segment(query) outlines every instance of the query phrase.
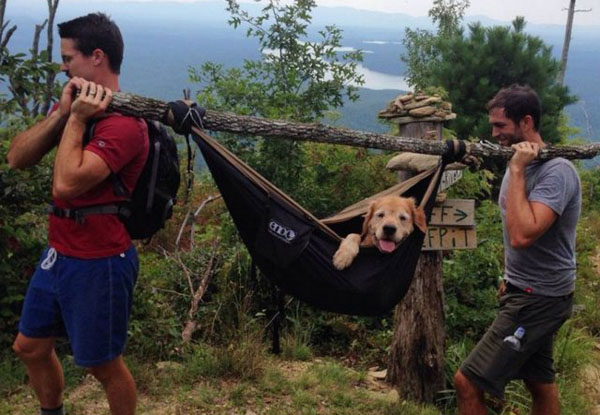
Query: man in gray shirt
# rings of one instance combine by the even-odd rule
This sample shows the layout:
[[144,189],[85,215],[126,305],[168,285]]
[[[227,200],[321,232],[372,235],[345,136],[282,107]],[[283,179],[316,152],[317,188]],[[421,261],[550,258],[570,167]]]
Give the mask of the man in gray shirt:
[[559,403],[552,356],[553,336],[571,314],[576,269],[575,256],[576,225],[581,211],[581,192],[579,178],[573,165],[567,160],[558,158],[543,162],[535,159],[539,150],[546,145],[539,132],[541,109],[539,97],[534,90],[526,86],[513,85],[499,91],[487,106],[493,136],[502,146],[512,146],[515,150],[503,179],[499,199],[503,222],[505,253],[505,288],[500,299],[500,311],[492,325],[456,373],[454,378],[461,415],[484,415],[488,413],[484,401],[484,391],[502,399],[506,384],[512,379],[523,379],[532,396],[532,415],[559,415]]

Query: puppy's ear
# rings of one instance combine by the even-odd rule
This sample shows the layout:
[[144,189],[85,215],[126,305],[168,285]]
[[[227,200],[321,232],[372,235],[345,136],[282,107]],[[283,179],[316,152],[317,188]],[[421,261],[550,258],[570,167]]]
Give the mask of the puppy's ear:
[[417,206],[417,202],[414,198],[410,198],[411,201],[414,224],[418,228],[424,233],[428,232],[427,231],[426,216],[424,211],[421,207]]
[[362,229],[361,236],[361,240],[365,238],[365,236],[369,234],[369,224],[373,216],[375,210],[376,202],[372,201],[369,206],[368,212],[367,213],[364,219]]

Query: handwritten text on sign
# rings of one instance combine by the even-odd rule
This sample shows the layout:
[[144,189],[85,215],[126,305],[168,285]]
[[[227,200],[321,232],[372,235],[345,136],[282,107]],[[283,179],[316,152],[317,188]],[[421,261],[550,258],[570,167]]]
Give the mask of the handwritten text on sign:
[[440,250],[471,249],[475,249],[477,245],[476,233],[475,228],[449,227],[443,227],[429,226],[424,240],[422,249],[423,251]]
[[460,226],[474,226],[475,222],[475,207],[474,200],[470,199],[449,199],[440,205],[434,206],[430,220],[428,225]]
[[461,170],[446,170],[442,175],[441,181],[439,187],[439,192],[442,192],[449,188],[452,185],[462,178],[463,174]]

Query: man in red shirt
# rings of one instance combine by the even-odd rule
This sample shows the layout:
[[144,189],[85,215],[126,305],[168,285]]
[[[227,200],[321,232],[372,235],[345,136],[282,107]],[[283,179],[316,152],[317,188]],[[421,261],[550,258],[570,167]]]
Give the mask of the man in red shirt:
[[[62,394],[64,387],[62,368],[54,348],[56,336],[66,334],[69,339],[76,363],[87,368],[102,384],[106,392],[112,414],[135,414],[136,398],[135,383],[122,358],[125,344],[133,290],[138,270],[137,253],[123,224],[116,214],[91,214],[79,219],[68,214],[84,207],[114,203],[124,200],[124,195],[116,192],[115,175],[127,194],[132,192],[143,168],[148,152],[148,132],[144,120],[105,112],[112,98],[112,91],[119,91],[119,76],[123,53],[123,42],[118,26],[103,14],[94,13],[58,25],[61,39],[62,69],[70,79],[64,88],[59,102],[47,118],[12,139],[7,158],[11,168],[24,168],[34,165],[54,147],[58,146],[54,162],[52,192],[54,210],[49,219],[49,244],[30,282],[23,308],[14,350],[27,367],[29,378],[41,405],[41,414],[62,415]],[[93,123],[93,135],[88,132]]]

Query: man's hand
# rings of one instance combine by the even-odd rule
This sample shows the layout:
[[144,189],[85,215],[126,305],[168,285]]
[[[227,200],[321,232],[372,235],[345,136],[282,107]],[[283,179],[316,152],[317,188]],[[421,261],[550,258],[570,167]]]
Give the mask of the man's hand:
[[79,89],[80,91],[85,81],[83,78],[73,77],[64,87],[62,92],[57,111],[65,120],[70,115],[71,109],[72,104],[75,99],[75,95]]
[[499,282],[497,294],[498,298],[501,298],[506,292],[506,281],[503,279],[499,281]]
[[512,145],[512,148],[516,150],[509,162],[509,168],[513,171],[520,171],[524,170],[527,165],[533,160],[537,157],[540,148],[537,143],[533,143],[526,141],[525,141]]
[[73,102],[71,108],[71,116],[78,121],[85,124],[91,119],[106,111],[107,108],[112,99],[112,91],[108,88],[93,82],[83,81],[81,87],[79,95]]

